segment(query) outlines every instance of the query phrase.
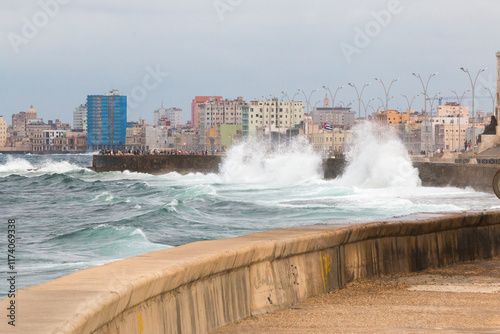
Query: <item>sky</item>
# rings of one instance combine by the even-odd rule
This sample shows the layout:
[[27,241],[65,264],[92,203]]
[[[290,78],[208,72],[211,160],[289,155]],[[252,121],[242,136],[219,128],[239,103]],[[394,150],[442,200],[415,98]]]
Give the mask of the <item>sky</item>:
[[[389,108],[405,110],[409,107],[402,94],[411,98],[419,94],[411,108],[419,110],[424,108],[422,83],[412,73],[420,74],[425,84],[431,74],[438,72],[429,82],[427,93],[431,98],[439,93],[446,98],[455,96],[452,89],[460,94],[472,88],[469,78],[459,67],[467,68],[473,80],[481,69],[489,68],[479,75],[476,86],[476,109],[492,110],[492,100],[484,86],[495,93],[497,76],[495,52],[500,51],[500,2],[491,0],[348,0],[202,0],[180,1],[153,0],[145,1],[119,0],[1,0],[0,5],[0,113],[11,125],[11,115],[33,106],[43,120],[56,119],[72,124],[73,110],[86,101],[87,95],[99,95],[115,88],[128,97],[128,121],[135,121],[141,118],[153,124],[153,111],[162,106],[183,108],[184,123],[191,118],[190,111],[192,98],[199,95],[221,96],[232,99],[242,96],[246,101],[272,97],[282,98],[285,91],[291,99],[300,88],[310,100],[310,111],[314,105],[320,106],[327,92],[321,87],[328,86],[333,92],[340,86],[335,105],[347,105],[353,100],[352,108],[358,111],[358,97],[350,82],[359,90],[367,84],[361,97],[365,103],[372,100],[366,110],[369,114],[385,103],[386,95],[382,84],[374,79],[380,78],[387,88],[393,79],[397,79],[389,93]],[[469,92],[464,100],[464,104],[471,104]],[[294,99],[306,101],[302,92]]]

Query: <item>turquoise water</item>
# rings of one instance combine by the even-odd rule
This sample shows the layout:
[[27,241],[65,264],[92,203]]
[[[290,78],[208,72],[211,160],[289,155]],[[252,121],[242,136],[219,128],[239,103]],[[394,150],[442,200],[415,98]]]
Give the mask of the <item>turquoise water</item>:
[[[495,208],[500,204],[496,196],[467,189],[420,187],[417,171],[412,168],[406,156],[400,152],[388,152],[366,162],[353,154],[351,166],[342,179],[325,181],[321,176],[321,158],[308,147],[302,144],[285,151],[270,155],[254,144],[237,146],[227,157],[219,174],[192,174],[183,176],[175,173],[156,176],[145,174],[125,172],[96,173],[87,169],[92,160],[92,155],[0,155],[0,217],[5,226],[8,219],[16,218],[18,288],[39,284],[81,269],[132,256],[196,241],[233,237],[264,230],[328,222],[353,223],[420,212],[479,210]],[[0,230],[0,250],[7,255],[7,227]],[[0,267],[2,278],[7,274],[7,263],[5,255]],[[0,294],[6,296],[6,283],[2,283]]]

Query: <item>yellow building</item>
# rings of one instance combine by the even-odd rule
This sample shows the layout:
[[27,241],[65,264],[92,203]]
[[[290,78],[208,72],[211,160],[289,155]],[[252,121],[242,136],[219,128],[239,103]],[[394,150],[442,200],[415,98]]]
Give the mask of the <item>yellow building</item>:
[[4,147],[6,145],[7,135],[7,124],[5,120],[4,121],[3,116],[0,116],[0,147]]
[[386,111],[378,112],[374,114],[375,120],[378,122],[389,124],[399,124],[406,123],[409,119],[409,114],[407,113],[400,113],[399,111],[395,110],[388,110]]
[[[321,132],[312,134],[312,143],[315,150],[321,152],[331,152],[333,146],[333,150],[338,153],[342,153],[345,152],[349,141],[352,137],[352,132],[349,130],[344,130],[339,128],[335,128],[333,132],[327,129]],[[334,134],[332,138],[332,133]],[[331,142],[333,138],[333,143]]]

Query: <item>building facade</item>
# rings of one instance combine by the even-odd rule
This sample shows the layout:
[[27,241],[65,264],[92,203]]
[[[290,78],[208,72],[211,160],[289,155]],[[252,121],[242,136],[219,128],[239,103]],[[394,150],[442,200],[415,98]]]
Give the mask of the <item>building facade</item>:
[[214,102],[223,100],[222,96],[197,96],[192,100],[191,111],[191,126],[198,129],[200,126],[200,107],[205,103],[210,102]]
[[211,132],[208,131],[212,129],[217,132],[217,127],[223,124],[242,124],[242,116],[243,108],[248,105],[241,96],[234,100],[225,99],[227,100],[214,100],[206,102],[200,105],[200,138],[201,142],[199,148],[203,150],[213,145],[214,139],[220,139]]
[[154,125],[158,127],[161,126],[166,126],[166,120],[170,121],[170,126],[175,127],[180,127],[183,123],[183,110],[179,108],[161,108],[154,111]]
[[86,107],[85,103],[74,109],[73,116],[73,129],[78,131],[86,131],[87,129],[87,105]]
[[87,96],[87,147],[89,151],[95,151],[99,149],[119,150],[125,148],[127,120],[127,97],[119,94],[118,90],[113,90],[104,95],[91,95]]
[[7,123],[3,118],[3,116],[0,116],[0,147],[5,147],[7,142]]
[[253,101],[247,106],[242,107],[242,132],[244,137],[256,137],[258,132],[266,133],[268,134],[272,132],[282,132],[286,133],[288,129],[293,129],[304,121],[304,106],[302,101],[280,101],[277,99],[261,101],[259,100]]

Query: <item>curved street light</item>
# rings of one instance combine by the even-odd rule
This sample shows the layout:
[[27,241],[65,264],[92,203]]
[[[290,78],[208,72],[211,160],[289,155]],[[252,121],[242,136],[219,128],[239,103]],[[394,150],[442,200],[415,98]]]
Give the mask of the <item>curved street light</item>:
[[283,96],[286,96],[288,100],[289,104],[290,112],[290,129],[289,138],[291,143],[292,133],[292,125],[294,129],[295,128],[294,117],[295,119],[295,114],[293,106],[293,103],[296,96],[300,94],[300,92],[296,92],[292,98],[291,100],[289,96],[289,95],[283,91],[282,92]]
[[480,69],[477,73],[476,78],[475,76],[474,82],[468,69],[461,67],[460,69],[468,75],[472,88],[472,115],[473,119],[472,130],[472,146],[474,150],[474,158],[476,158],[476,146],[475,125],[475,120],[476,122],[475,115],[474,103],[475,99],[475,86],[478,78],[480,74],[481,73],[487,70],[487,68]]
[[[423,92],[424,96],[424,109],[426,116],[426,133],[428,133],[428,128],[427,130],[428,125],[427,104],[428,96],[427,91],[430,80],[438,74],[438,72],[437,72],[430,74],[426,83],[425,85],[420,75],[415,73],[412,73],[412,75],[419,79],[422,85]],[[427,134],[425,138],[426,144],[425,142],[426,150],[427,155],[429,152],[429,147],[428,136]]]
[[358,99],[358,119],[360,118],[361,108],[361,100],[364,89],[368,86],[372,84],[370,83],[364,84],[362,90],[361,88],[361,92],[358,92],[358,91],[357,87],[353,84],[352,83],[348,83],[348,85],[354,88],[356,92]]
[[486,89],[489,93],[492,100],[492,111],[494,116],[496,117],[495,109],[496,95],[493,94],[489,87],[487,87],[483,86],[483,89]]
[[386,100],[385,107],[385,111],[389,110],[388,109],[388,103],[390,99],[389,97],[390,91],[391,88],[394,83],[398,81],[398,78],[392,79],[392,80],[387,89],[384,83],[381,79],[375,78],[375,80],[381,83],[383,87],[385,95]]
[[364,101],[362,101],[364,109],[365,117],[364,115],[364,120],[367,120],[367,110],[371,102],[375,100],[376,99],[371,98],[373,99],[370,99],[365,105]]

